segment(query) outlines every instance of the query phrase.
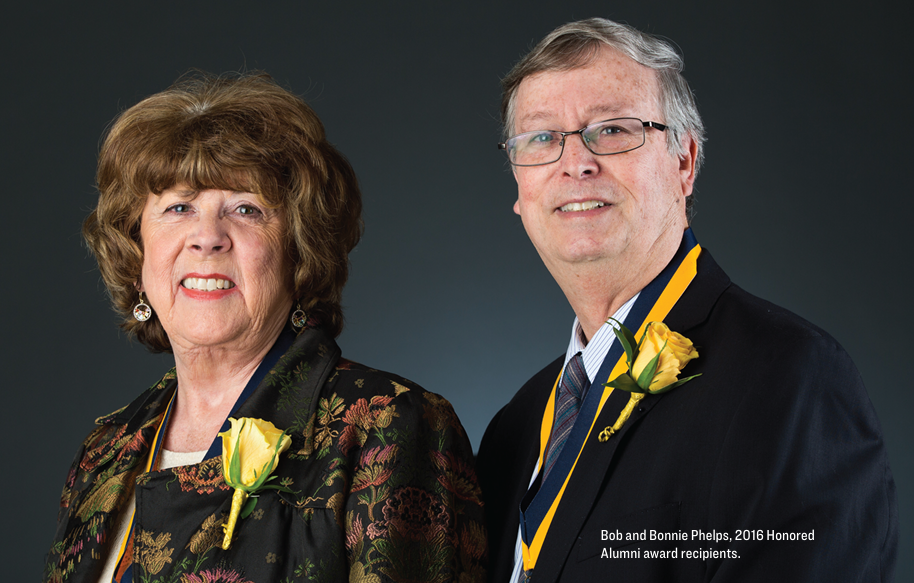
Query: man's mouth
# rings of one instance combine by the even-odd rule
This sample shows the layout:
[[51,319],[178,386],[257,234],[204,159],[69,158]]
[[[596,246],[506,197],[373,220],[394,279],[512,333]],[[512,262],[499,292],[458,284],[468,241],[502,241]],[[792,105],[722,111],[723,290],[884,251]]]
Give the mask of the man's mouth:
[[587,201],[583,202],[574,202],[566,204],[558,209],[562,212],[575,212],[592,210],[606,206],[606,203],[598,201]]
[[209,291],[229,289],[235,287],[234,283],[228,280],[212,278],[196,278],[191,277],[184,279],[181,283],[182,286],[188,289],[203,291]]

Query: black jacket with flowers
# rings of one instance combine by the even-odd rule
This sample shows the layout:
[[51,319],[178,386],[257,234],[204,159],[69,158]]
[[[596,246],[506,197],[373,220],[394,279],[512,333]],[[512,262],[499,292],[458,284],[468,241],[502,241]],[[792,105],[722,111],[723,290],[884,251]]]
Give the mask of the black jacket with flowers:
[[118,512],[127,505],[131,481],[136,483],[136,531],[133,550],[134,582],[153,583],[348,581],[483,581],[486,544],[481,502],[469,442],[448,401],[401,378],[342,359],[336,343],[318,328],[305,329],[235,416],[265,419],[291,432],[292,445],[281,457],[275,472],[279,482],[296,493],[265,490],[251,515],[239,521],[230,550],[221,550],[222,526],[230,510],[232,491],[224,482],[220,456],[194,465],[143,473],[150,445],[177,384],[173,371],[126,408],[100,419],[78,453],[64,488],[55,540],[48,558],[43,580],[57,582],[97,582],[108,553],[117,551],[112,530]]

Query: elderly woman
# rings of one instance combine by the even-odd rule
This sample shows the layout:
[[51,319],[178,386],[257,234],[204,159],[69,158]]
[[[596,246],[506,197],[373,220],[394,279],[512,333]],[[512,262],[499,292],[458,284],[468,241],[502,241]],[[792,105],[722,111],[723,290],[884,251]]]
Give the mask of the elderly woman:
[[348,254],[360,238],[360,193],[350,164],[325,138],[323,126],[309,106],[263,75],[234,78],[194,77],[135,105],[116,119],[101,149],[98,170],[99,202],[84,225],[84,234],[95,255],[116,309],[125,317],[122,326],[154,352],[173,352],[176,367],[131,404],[101,418],[78,452],[63,490],[58,528],[45,571],[45,581],[164,582],[423,581],[482,580],[486,544],[479,493],[468,440],[448,402],[406,380],[344,359],[334,339],[342,329],[341,294],[348,272]]

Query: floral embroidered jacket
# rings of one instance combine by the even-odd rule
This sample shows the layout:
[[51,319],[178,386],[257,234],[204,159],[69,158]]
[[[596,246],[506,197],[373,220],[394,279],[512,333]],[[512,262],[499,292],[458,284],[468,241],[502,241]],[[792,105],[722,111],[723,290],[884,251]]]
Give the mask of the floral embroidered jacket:
[[274,475],[295,494],[269,490],[262,493],[252,514],[238,522],[230,550],[221,550],[222,526],[230,510],[232,491],[224,482],[220,456],[194,465],[144,473],[149,447],[176,386],[173,370],[126,408],[100,419],[75,458],[62,495],[57,531],[44,574],[45,582],[97,582],[107,553],[118,552],[113,529],[118,511],[127,505],[131,482],[135,482],[136,524],[133,551],[133,576],[136,583],[288,583],[310,581],[346,581],[372,583],[383,581],[462,582],[483,581],[486,541],[481,500],[468,439],[448,401],[404,379],[342,359],[336,343],[318,328],[306,328],[235,415],[265,419],[291,432],[292,446],[282,454]]

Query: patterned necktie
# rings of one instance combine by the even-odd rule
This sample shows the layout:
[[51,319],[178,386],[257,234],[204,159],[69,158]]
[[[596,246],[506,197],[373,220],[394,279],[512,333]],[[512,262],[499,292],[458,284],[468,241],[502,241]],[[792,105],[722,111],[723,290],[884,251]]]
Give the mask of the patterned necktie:
[[590,383],[583,365],[582,355],[579,351],[568,363],[565,368],[557,393],[553,425],[546,453],[543,476],[544,483],[555,464],[573,426],[581,405],[582,396]]

